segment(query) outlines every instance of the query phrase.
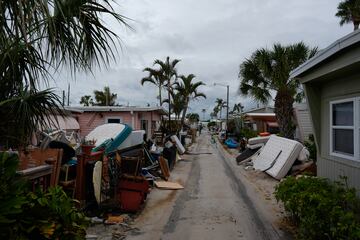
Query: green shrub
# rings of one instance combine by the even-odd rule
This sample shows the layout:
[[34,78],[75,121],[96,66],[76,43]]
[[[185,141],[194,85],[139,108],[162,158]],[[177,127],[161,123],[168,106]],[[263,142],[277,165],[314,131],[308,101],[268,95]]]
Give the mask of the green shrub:
[[257,136],[258,134],[257,132],[252,130],[253,129],[246,128],[242,128],[240,131],[240,138],[245,138],[247,139],[252,138]]
[[10,154],[6,152],[0,152],[0,239],[71,239],[84,239],[85,235],[85,230],[88,222],[84,215],[76,208],[74,200],[68,197],[64,191],[60,187],[50,188],[45,192],[39,190],[35,192],[30,192],[24,181],[15,173],[18,165],[18,156],[14,154]]
[[316,145],[314,139],[314,137],[311,133],[308,138],[309,139],[304,142],[305,147],[308,149],[308,150],[310,154],[310,159],[312,159],[315,163],[317,160],[317,152]]
[[282,201],[286,210],[298,226],[298,235],[299,239],[315,239],[319,240],[324,239],[351,239],[353,240],[360,239],[360,199],[356,197],[356,189],[346,187],[346,178],[344,183],[337,182],[333,183],[323,178],[303,176],[298,179],[292,177],[288,177],[277,186],[275,190],[275,196],[278,201]]

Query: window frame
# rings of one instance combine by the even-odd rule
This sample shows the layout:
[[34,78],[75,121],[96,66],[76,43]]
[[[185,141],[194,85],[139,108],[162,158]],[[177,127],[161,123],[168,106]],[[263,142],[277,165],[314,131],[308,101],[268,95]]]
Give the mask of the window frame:
[[106,117],[105,120],[105,124],[109,124],[108,120],[109,122],[109,119],[113,119],[120,120],[120,123],[124,123],[123,122],[121,117]]
[[[360,153],[359,149],[360,139],[360,97],[352,97],[354,98],[349,98],[332,101],[331,100],[329,104],[330,106],[330,113],[329,111],[330,119],[329,130],[330,136],[329,134],[330,146],[330,156],[333,156],[359,162],[360,160]],[[334,136],[333,131],[334,129],[353,130],[353,137],[354,151],[353,155],[348,154],[344,153],[335,152],[333,144],[334,140]],[[349,126],[333,125],[333,105],[341,103],[345,103],[348,102],[352,102],[353,104],[353,126]]]

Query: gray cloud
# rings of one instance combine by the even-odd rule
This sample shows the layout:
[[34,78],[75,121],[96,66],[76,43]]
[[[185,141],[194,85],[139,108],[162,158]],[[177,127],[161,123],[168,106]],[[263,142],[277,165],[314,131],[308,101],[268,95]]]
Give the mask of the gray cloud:
[[201,109],[207,109],[208,115],[213,108],[215,99],[219,97],[226,99],[226,89],[221,87],[214,87],[213,82],[219,82],[230,85],[230,106],[239,101],[245,104],[248,108],[256,104],[252,99],[239,96],[237,92],[239,81],[237,77],[239,64],[255,50],[261,47],[271,47],[273,43],[278,42],[286,44],[302,41],[312,46],[325,47],[337,39],[352,31],[352,26],[348,25],[340,28],[335,14],[338,1],[332,0],[320,0],[316,1],[308,0],[299,1],[273,0],[269,1],[259,0],[246,1],[232,0],[174,0],[170,1],[166,0],[121,0],[114,7],[120,13],[132,19],[130,23],[136,31],[131,31],[118,26],[112,19],[103,18],[105,22],[121,37],[123,45],[116,62],[111,64],[108,68],[98,69],[93,69],[94,75],[82,73],[77,74],[75,79],[65,69],[54,75],[55,82],[51,82],[51,86],[56,87],[59,93],[67,88],[67,84],[71,83],[71,104],[78,104],[80,97],[104,86],[109,85],[112,91],[117,92],[119,103],[135,105],[156,104],[157,89],[151,85],[141,86],[140,81],[145,75],[142,71],[143,67],[152,66],[154,59],[164,59],[168,56],[182,60],[177,67],[180,74],[194,73],[198,79],[208,84],[201,89],[209,97],[205,100],[191,102],[191,111],[200,113]]

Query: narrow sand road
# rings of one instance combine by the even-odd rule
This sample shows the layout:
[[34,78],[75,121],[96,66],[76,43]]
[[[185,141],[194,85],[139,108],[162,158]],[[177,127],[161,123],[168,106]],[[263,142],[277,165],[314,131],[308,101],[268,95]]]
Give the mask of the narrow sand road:
[[[231,166],[219,153],[216,144],[210,143],[210,136],[204,132],[198,139],[198,143],[192,151],[193,155],[186,156],[192,162],[188,172],[189,176],[185,185],[185,189],[178,193],[171,205],[164,205],[161,209],[163,217],[155,216],[161,213],[150,214],[145,211],[144,213],[149,215],[144,221],[140,221],[139,226],[140,232],[131,236],[130,234],[127,239],[222,239],[287,239],[282,233],[274,229],[272,224],[268,222],[269,216],[262,208],[257,206],[262,203],[256,200],[256,196],[249,194],[246,187],[239,179]],[[169,214],[165,213],[169,210]]]

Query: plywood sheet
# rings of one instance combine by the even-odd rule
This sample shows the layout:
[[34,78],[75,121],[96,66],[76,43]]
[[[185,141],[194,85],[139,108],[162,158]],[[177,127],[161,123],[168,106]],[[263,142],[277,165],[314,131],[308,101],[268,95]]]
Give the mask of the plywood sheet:
[[167,160],[161,156],[159,158],[159,163],[162,174],[165,180],[167,180],[170,176],[170,172]]
[[156,181],[154,182],[156,187],[160,189],[169,190],[175,190],[184,189],[184,188],[181,184],[174,182],[158,181]]

